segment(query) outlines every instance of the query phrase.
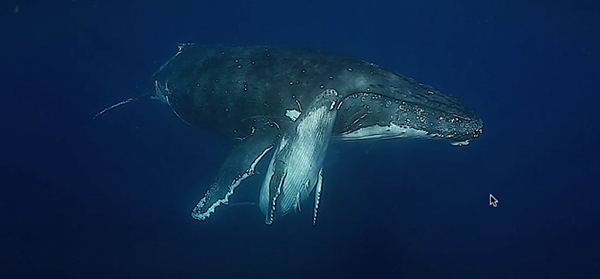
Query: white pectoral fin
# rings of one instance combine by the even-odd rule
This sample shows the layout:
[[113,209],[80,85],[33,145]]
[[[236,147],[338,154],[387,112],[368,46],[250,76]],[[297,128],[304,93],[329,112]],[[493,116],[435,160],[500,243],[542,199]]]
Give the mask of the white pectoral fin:
[[323,176],[323,169],[321,168],[319,172],[315,187],[316,191],[315,192],[315,200],[313,218],[313,225],[316,225],[320,200],[322,190]]
[[243,141],[233,149],[220,170],[215,182],[208,190],[193,209],[191,214],[193,218],[201,221],[210,217],[220,205],[227,205],[235,190],[243,180],[251,176],[255,173],[255,168],[258,163],[273,147],[277,132],[274,128],[265,127],[260,129],[254,134]]
[[268,200],[267,214],[266,215],[265,224],[270,225],[273,223],[275,216],[277,208],[277,201],[280,196],[282,192],[282,188],[286,181],[287,173],[285,167],[280,166],[286,164],[281,161],[277,161],[277,166],[274,171],[269,180],[268,189],[269,193]]

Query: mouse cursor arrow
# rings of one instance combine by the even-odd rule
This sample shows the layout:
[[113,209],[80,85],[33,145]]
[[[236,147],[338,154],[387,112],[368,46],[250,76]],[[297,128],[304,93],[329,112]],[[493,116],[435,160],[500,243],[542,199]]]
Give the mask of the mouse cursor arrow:
[[489,202],[490,206],[497,207],[498,201],[491,193],[489,196]]

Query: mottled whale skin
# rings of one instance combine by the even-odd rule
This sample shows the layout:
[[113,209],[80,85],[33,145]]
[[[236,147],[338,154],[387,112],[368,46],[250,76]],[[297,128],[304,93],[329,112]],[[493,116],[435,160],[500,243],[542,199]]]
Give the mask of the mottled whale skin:
[[[309,144],[319,145],[312,151],[325,153],[328,139],[351,140],[404,138],[425,138],[449,140],[454,145],[465,145],[482,133],[483,122],[474,112],[452,96],[373,63],[352,57],[322,51],[283,47],[257,46],[205,46],[190,44],[180,44],[178,52],[153,75],[153,97],[167,103],[178,117],[189,124],[242,140],[231,152],[212,185],[191,212],[195,219],[204,220],[211,216],[219,206],[228,204],[235,190],[243,180],[254,174],[256,165],[271,149],[279,150],[283,145],[282,140],[293,143],[287,149],[298,153],[307,142],[293,138],[298,136],[297,128],[301,125],[313,125],[317,128],[324,127],[329,131],[320,139],[309,139]],[[281,164],[298,165],[293,157],[277,155],[271,167],[276,170],[267,175],[264,185],[273,185],[272,180],[281,183],[280,191],[293,193],[291,182],[281,182],[286,168]],[[333,124],[330,116],[311,119],[305,113],[324,106],[311,104],[327,90],[334,90],[337,95]],[[323,172],[321,168],[323,155],[313,157],[317,165],[298,177],[309,180],[309,191],[301,193],[294,206],[300,206],[314,188],[321,189]],[[263,205],[267,224],[271,223],[274,217],[285,215],[290,208],[282,203],[280,213],[270,211],[269,206]],[[271,191],[265,197],[272,199],[276,191]],[[286,198],[294,198],[293,194],[288,194]]]

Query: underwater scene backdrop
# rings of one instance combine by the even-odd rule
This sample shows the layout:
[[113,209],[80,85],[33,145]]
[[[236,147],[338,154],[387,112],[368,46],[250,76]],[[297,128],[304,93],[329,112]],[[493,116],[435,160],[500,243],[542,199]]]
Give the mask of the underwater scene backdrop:
[[[173,1],[11,0],[0,3],[0,97],[0,278],[440,278],[599,278],[600,223],[599,184],[599,124],[600,4],[596,1],[416,1]],[[403,139],[348,142],[332,141],[327,152],[318,223],[314,227],[311,197],[298,213],[290,213],[267,226],[257,202],[270,157],[256,166],[256,175],[244,181],[228,206],[222,206],[208,220],[196,221],[189,213],[211,185],[231,148],[240,141],[186,124],[165,103],[155,100],[135,101],[94,118],[105,106],[143,94],[154,86],[153,73],[178,52],[177,44],[189,42],[202,45],[266,45],[318,49],[365,59],[449,93],[474,110],[483,121],[483,133],[467,146],[455,147],[444,141]],[[490,205],[490,193],[497,201],[497,206]]]

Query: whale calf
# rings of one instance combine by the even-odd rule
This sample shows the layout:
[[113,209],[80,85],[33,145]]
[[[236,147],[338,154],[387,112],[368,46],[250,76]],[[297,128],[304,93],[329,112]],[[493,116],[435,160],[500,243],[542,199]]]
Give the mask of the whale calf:
[[277,145],[267,171],[265,180],[260,192],[260,207],[266,218],[265,222],[270,225],[276,216],[284,216],[293,209],[300,210],[302,202],[307,199],[316,186],[314,214],[313,223],[316,223],[316,219],[322,183],[322,165],[336,118],[338,109],[341,105],[341,97],[335,89],[326,89],[321,94],[317,95],[291,126],[287,128]]

